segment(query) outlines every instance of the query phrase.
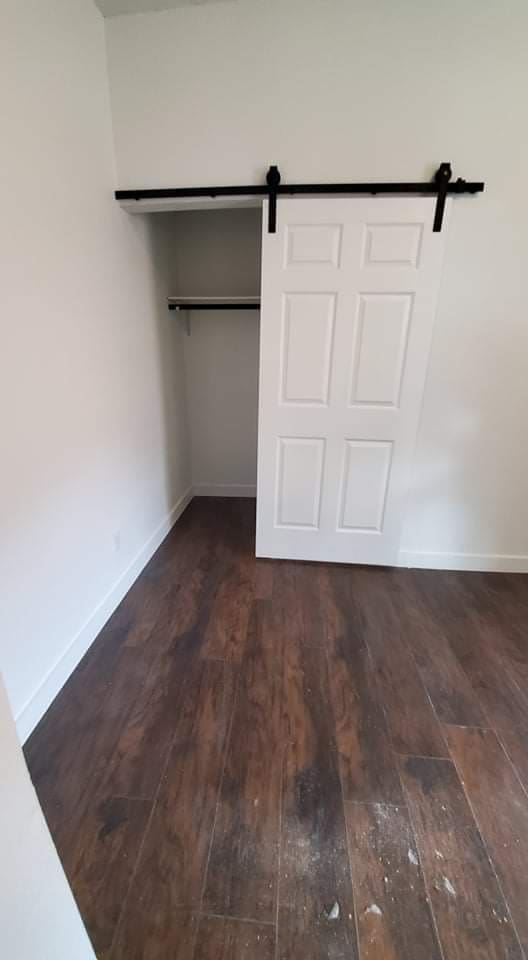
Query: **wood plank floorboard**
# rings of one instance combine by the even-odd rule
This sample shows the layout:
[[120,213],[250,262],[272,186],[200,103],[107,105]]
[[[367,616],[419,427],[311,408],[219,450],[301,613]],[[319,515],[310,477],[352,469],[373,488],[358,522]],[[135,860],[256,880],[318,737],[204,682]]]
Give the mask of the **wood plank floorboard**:
[[205,912],[271,922],[275,915],[280,813],[280,790],[283,747],[282,724],[282,690],[280,662],[276,656],[275,633],[270,601],[255,601],[245,659],[240,669],[239,684],[212,842],[204,896]]
[[486,643],[496,659],[500,660],[507,671],[521,689],[525,697],[528,693],[528,647],[524,626],[521,630],[518,625],[507,620],[499,623],[496,616],[485,617],[482,613],[478,612],[474,614],[474,628],[478,633],[480,637],[486,636]]
[[144,919],[145,926],[139,930],[134,924],[120,925],[118,936],[109,956],[110,960],[194,960],[194,951],[196,940],[197,918],[189,909],[177,909],[165,917],[165,926],[161,928],[157,915]]
[[528,954],[528,916],[524,873],[528,859],[528,806],[526,794],[516,773],[493,731],[487,730],[452,727],[447,729],[450,750],[487,848],[491,857],[524,949]]
[[[422,595],[429,606],[437,623],[440,624],[461,667],[468,678],[487,718],[487,724],[496,729],[510,731],[522,726],[528,727],[528,697],[524,694],[511,669],[506,666],[500,637],[495,624],[474,613],[474,602],[461,574],[455,581],[452,574],[438,572],[436,586],[429,575],[426,581],[427,588]],[[424,583],[423,571],[412,574],[419,585]],[[504,625],[504,633],[508,628],[508,620]]]
[[293,641],[289,638],[284,655],[284,704],[287,742],[283,781],[282,832],[279,884],[278,939],[278,960],[318,960],[325,957],[353,960],[357,955],[355,912],[347,848],[342,789],[339,774],[335,731],[331,709],[325,652],[321,649]]
[[264,925],[225,918],[204,916],[200,918],[194,956],[194,960],[249,960],[274,960],[275,952],[275,935],[273,927]]
[[[144,671],[141,687],[129,710],[127,718],[113,747],[111,756],[103,756],[95,769],[93,782],[104,795],[153,797],[155,793],[179,716],[182,702],[193,666],[201,647],[203,630],[206,619],[207,602],[214,590],[218,574],[213,557],[201,558],[189,579],[188,589],[180,591],[173,623],[159,630],[155,628],[149,642],[142,648],[155,653],[149,671]],[[125,693],[122,702],[128,702],[130,696]]]
[[528,794],[528,727],[521,727],[507,731],[498,731],[499,738],[505,750],[514,766],[527,794]]
[[321,602],[321,587],[320,580],[321,572],[318,564],[303,563],[297,565],[296,576],[297,600],[299,606],[302,628],[301,635],[303,644],[309,646],[326,647],[326,623],[323,608]]
[[242,660],[254,595],[254,565],[246,559],[228,567],[213,602],[204,640],[203,656],[207,658],[220,659],[237,662]]
[[452,724],[481,726],[487,724],[487,718],[467,675],[462,668],[449,644],[447,637],[431,615],[423,601],[418,590],[406,571],[398,571],[395,577],[395,588],[392,595],[397,616],[400,621],[403,638],[415,661],[439,721]]
[[508,914],[508,909],[453,764],[448,760],[410,757],[402,760],[401,769],[423,869],[435,917],[444,960],[476,960],[502,958],[521,960],[522,951]]
[[177,947],[180,934],[179,925],[173,920],[181,915],[181,907],[198,909],[200,905],[206,866],[222,770],[223,753],[220,742],[214,741],[196,743],[192,741],[176,744],[171,751],[137,866],[123,910],[115,947],[112,952],[112,959],[133,957],[138,944],[142,945],[146,956],[160,958],[170,956]]
[[528,934],[524,906],[528,897],[528,578],[522,575],[400,570],[254,559],[255,503],[249,500],[195,498],[97,638],[24,747],[30,773],[99,960],[435,960],[522,960],[528,960]]
[[[91,702],[89,694],[90,687],[86,687],[84,694],[67,705],[63,717],[59,717],[55,728],[46,723],[40,751],[34,748],[34,734],[27,755],[30,769],[45,816],[52,832],[62,820],[67,819],[75,813],[80,803],[89,795],[94,801],[99,789],[102,776],[106,773],[110,775],[116,761],[116,747],[136,701],[141,695],[151,664],[151,657],[143,652],[122,648],[112,679],[101,704]],[[34,766],[31,759],[36,752],[37,761]]]
[[396,753],[435,757],[448,756],[448,751],[442,732],[416,665],[405,644],[401,621],[393,605],[390,587],[390,578],[385,571],[374,571],[365,568],[351,571],[350,577],[353,589],[357,597],[362,619],[362,632],[373,663],[380,697],[383,704],[389,732],[393,747]]
[[163,773],[129,893],[124,906],[117,942],[112,956],[121,957],[132,955],[137,942],[142,943],[149,956],[167,956],[176,948],[179,931],[172,918],[181,916],[180,908],[199,909],[223,766],[224,746],[228,732],[233,704],[235,678],[232,666],[218,662],[198,661],[194,665],[174,728],[173,743]]
[[274,577],[275,565],[273,561],[269,560],[255,560],[254,587],[254,599],[268,599],[272,596]]
[[406,810],[402,805],[347,804],[347,825],[357,910],[359,939],[362,960],[399,957],[409,960],[442,960],[424,882],[415,839]]
[[280,561],[276,566],[272,593],[270,614],[273,627],[268,636],[268,642],[274,645],[276,656],[282,667],[285,643],[305,644],[303,609],[300,602],[298,586],[298,576],[299,564],[291,561]]
[[402,792],[395,759],[392,752],[383,707],[376,682],[374,669],[359,623],[359,616],[346,589],[348,578],[342,570],[332,570],[321,575],[323,604],[325,613],[329,675],[329,687],[335,722],[335,731],[344,796],[346,801],[383,801],[396,804],[403,802]]
[[75,814],[62,822],[54,834],[54,840],[97,956],[101,960],[108,957],[141,844],[150,813],[150,805],[147,801],[117,797],[93,801],[89,798],[79,806]]

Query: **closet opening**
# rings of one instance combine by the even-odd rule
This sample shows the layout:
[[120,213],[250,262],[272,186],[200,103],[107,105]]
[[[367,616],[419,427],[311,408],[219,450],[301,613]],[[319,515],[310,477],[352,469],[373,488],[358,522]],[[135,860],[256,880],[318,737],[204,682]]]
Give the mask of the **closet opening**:
[[233,208],[180,210],[156,215],[156,221],[163,220],[163,233],[166,257],[167,307],[171,323],[182,327],[184,368],[193,496],[255,498],[257,474],[257,435],[262,209],[260,204]]

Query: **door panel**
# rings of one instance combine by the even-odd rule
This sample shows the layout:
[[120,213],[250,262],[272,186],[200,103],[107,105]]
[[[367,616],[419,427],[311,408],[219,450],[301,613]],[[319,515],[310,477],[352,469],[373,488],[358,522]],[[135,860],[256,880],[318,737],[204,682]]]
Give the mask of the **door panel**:
[[343,478],[341,492],[338,531],[356,530],[380,532],[383,526],[383,515],[389,481],[392,450],[392,443],[385,441],[347,440],[344,445],[343,466]]
[[412,294],[359,294],[358,299],[357,342],[355,346],[355,361],[350,405],[365,404],[379,404],[390,407],[398,406],[405,359],[409,321],[412,310]]
[[278,480],[276,502],[276,525],[282,527],[298,527],[306,529],[318,529],[319,523],[323,465],[324,459],[325,439],[319,438],[278,437]]
[[335,294],[313,293],[287,293],[284,298],[284,317],[282,341],[282,403],[327,405],[336,300]]
[[286,249],[285,266],[327,264],[335,267],[339,266],[341,244],[342,228],[340,224],[292,224],[286,226]]
[[277,234],[263,233],[257,518],[257,556],[390,564],[396,563],[408,476],[414,446],[433,325],[447,222],[440,234],[432,234],[434,202],[431,198],[281,199]]

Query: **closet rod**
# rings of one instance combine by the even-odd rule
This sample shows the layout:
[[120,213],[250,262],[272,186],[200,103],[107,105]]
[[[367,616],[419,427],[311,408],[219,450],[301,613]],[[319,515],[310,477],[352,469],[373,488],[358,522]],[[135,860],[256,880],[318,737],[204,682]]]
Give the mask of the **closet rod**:
[[174,188],[117,190],[114,195],[117,201],[196,197],[251,196],[269,196],[268,228],[269,233],[276,233],[277,197],[282,196],[307,195],[380,195],[397,194],[436,195],[437,199],[433,227],[434,233],[441,230],[446,197],[450,195],[481,193],[484,189],[484,181],[467,181],[461,178],[452,181],[452,170],[450,163],[441,163],[431,181],[417,182],[330,183],[306,184],[282,184],[278,166],[270,166],[266,178],[266,185],[192,187],[188,188]]
[[238,302],[212,303],[205,302],[181,303],[168,301],[168,309],[172,311],[203,310],[246,310],[260,310],[260,302]]

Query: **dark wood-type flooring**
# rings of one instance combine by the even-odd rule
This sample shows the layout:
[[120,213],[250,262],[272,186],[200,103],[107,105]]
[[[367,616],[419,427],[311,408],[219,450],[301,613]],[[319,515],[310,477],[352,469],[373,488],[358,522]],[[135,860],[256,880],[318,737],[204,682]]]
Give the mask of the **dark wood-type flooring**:
[[254,505],[250,500],[195,499],[99,636],[26,745],[26,757],[47,821],[100,960],[521,960],[528,960],[528,577],[516,575],[428,572],[254,560]]

